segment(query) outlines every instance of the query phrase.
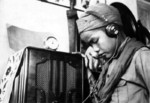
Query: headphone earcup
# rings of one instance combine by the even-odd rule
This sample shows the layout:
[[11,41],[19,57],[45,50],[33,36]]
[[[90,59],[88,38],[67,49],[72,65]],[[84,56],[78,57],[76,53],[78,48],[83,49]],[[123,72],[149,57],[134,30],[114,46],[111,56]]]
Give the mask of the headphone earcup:
[[119,36],[119,25],[113,23],[108,25],[107,25],[105,29],[106,33],[109,37],[117,37],[118,34]]

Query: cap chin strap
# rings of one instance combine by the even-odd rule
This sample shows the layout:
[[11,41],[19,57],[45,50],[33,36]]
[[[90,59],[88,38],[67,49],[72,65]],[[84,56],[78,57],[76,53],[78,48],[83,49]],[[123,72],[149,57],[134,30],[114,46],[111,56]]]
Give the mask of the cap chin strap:
[[116,46],[115,44],[115,50],[113,54],[104,64],[108,63],[109,62],[116,57],[117,52],[118,50],[117,49],[119,45],[118,46],[119,42],[118,44],[119,40],[119,38],[117,34],[116,41],[115,40],[116,44],[115,42]]

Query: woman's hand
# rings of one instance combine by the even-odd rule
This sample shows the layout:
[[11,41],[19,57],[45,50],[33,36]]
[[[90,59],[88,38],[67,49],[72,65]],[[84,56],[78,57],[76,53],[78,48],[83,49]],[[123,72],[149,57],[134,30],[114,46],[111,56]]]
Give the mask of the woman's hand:
[[91,70],[95,70],[94,71],[98,69],[96,68],[98,68],[100,63],[97,57],[98,55],[93,49],[93,48],[89,46],[85,53],[85,57],[84,55],[85,61],[85,66]]

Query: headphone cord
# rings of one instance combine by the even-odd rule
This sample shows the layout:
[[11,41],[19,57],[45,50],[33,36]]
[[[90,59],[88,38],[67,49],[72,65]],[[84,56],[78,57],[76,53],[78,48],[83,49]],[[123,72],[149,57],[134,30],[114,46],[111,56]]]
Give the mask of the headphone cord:
[[93,92],[89,93],[89,95],[81,102],[84,103],[89,99],[87,98],[91,98],[90,97],[92,93]]

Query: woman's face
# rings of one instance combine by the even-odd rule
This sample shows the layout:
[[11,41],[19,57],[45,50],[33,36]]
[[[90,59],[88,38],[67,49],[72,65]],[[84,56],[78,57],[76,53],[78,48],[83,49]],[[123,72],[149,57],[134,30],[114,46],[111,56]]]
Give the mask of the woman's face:
[[94,30],[88,31],[81,33],[81,35],[80,36],[82,41],[86,43],[93,48],[94,52],[97,54],[95,58],[103,57],[103,58],[107,59],[111,58],[115,51],[116,47],[116,38],[114,38],[108,37],[105,31],[106,30],[100,29],[96,29]]

